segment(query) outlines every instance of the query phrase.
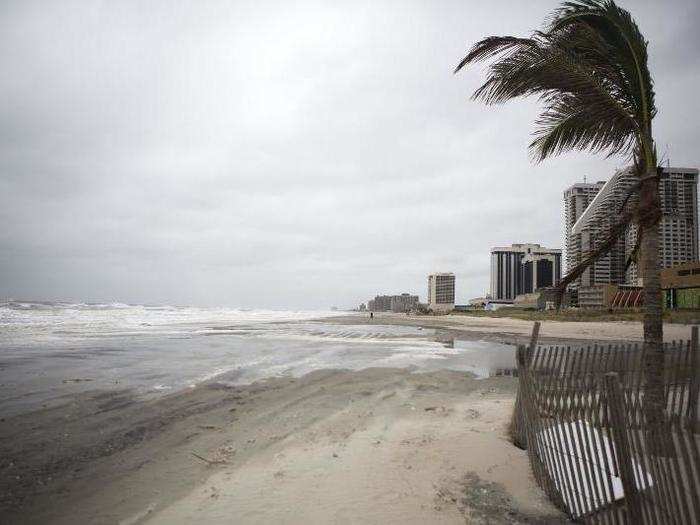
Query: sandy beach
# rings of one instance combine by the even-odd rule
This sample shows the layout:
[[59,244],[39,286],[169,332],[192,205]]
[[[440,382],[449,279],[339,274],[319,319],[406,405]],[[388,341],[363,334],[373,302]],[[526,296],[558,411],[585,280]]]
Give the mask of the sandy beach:
[[463,373],[447,371],[419,373],[396,369],[369,369],[361,371],[318,371],[298,379],[273,379],[238,388],[214,382],[148,403],[137,402],[127,394],[86,393],[68,400],[64,405],[7,419],[0,423],[0,450],[3,460],[2,490],[2,523],[270,523],[509,523],[555,521],[562,519],[532,481],[525,452],[516,448],[507,440],[507,426],[517,382],[512,378],[474,379]]
[[[375,318],[370,320],[368,314],[360,316],[356,314],[335,318],[333,322],[350,324],[367,323],[415,326],[426,328],[441,329],[447,335],[456,335],[463,339],[484,340],[510,344],[523,344],[529,342],[534,322],[525,320],[503,317],[480,317],[456,314],[432,316],[424,315],[410,315],[383,312],[375,314]],[[539,341],[546,344],[582,344],[605,341],[615,343],[641,342],[643,338],[642,322],[616,321],[597,322],[577,321],[542,321]],[[664,341],[683,340],[690,340],[691,325],[665,323],[664,328]]]
[[[83,389],[57,398],[37,410],[0,417],[0,516],[2,523],[176,524],[181,523],[486,523],[561,522],[563,518],[533,482],[526,454],[509,442],[508,427],[518,381],[512,377],[487,377],[480,380],[465,371],[387,367],[352,370],[321,369],[298,377],[279,377],[235,385],[236,371],[170,394],[145,399],[132,389]],[[342,334],[359,341],[357,334],[384,333],[387,327],[402,325],[424,328],[427,341],[481,340],[512,344],[529,340],[532,322],[462,316],[418,317],[381,313],[371,321],[364,315],[354,314],[317,321],[333,341]],[[542,342],[585,343],[591,340],[632,341],[641,339],[641,326],[636,323],[542,323]],[[669,339],[687,338],[689,326],[671,325],[665,331]],[[366,324],[375,325],[369,333],[360,329]]]

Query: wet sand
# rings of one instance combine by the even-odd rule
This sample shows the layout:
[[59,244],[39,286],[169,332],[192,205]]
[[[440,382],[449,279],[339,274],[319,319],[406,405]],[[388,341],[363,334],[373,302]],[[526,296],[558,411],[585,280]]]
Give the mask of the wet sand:
[[[375,324],[416,326],[439,330],[444,337],[490,341],[509,344],[525,344],[529,342],[534,322],[520,319],[497,317],[481,317],[455,314],[434,316],[426,315],[412,315],[378,312],[371,321],[368,314],[355,313],[332,319],[335,324]],[[576,321],[542,321],[539,342],[546,344],[590,344],[594,342],[625,343],[643,341],[643,327],[641,322],[619,321],[596,322]],[[664,341],[690,340],[691,325],[667,323],[664,326]]]
[[369,369],[356,372],[332,370],[314,372],[298,379],[272,379],[241,387],[224,385],[225,378],[152,401],[137,400],[127,391],[89,392],[65,398],[62,404],[0,421],[0,522],[6,523],[340,523],[506,523],[556,521],[561,519],[532,480],[526,454],[508,442],[507,431],[517,380],[505,377],[477,380],[464,373],[444,371],[417,374],[397,369]]

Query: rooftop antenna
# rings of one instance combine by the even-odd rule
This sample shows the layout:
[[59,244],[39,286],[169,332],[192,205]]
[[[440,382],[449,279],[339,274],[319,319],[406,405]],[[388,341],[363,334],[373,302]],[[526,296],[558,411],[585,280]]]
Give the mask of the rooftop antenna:
[[661,165],[663,165],[664,161],[664,157],[668,168],[670,168],[670,145],[668,144],[667,143],[663,154],[661,160]]

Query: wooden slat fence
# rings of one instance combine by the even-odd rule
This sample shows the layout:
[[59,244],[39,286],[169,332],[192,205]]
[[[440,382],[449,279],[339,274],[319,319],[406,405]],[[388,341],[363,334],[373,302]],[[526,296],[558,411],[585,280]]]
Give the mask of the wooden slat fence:
[[520,383],[513,422],[515,443],[527,448],[535,478],[553,501],[573,519],[588,523],[700,524],[700,422],[698,418],[698,406],[700,394],[700,359],[696,327],[691,341],[665,344],[663,377],[666,406],[661,412],[652,414],[644,404],[645,378],[643,344],[592,345],[582,348],[561,346],[522,346],[518,348],[518,372]]

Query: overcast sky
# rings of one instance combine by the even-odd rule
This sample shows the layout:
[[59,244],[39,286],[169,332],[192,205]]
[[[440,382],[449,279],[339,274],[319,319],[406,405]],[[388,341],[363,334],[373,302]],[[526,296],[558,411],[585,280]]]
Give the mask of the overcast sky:
[[[571,153],[535,166],[526,151],[537,110],[536,101],[517,101],[489,108],[468,98],[484,76],[480,66],[454,76],[451,70],[475,41],[490,34],[527,35],[558,3],[547,0],[310,2],[221,1],[2,1],[0,9],[0,297],[284,308],[352,307],[378,293],[414,292],[425,298],[429,271],[456,272],[458,303],[488,291],[489,247],[523,241],[562,247],[562,190],[576,181],[606,179],[623,160]],[[661,154],[669,147],[672,165],[699,166],[700,1],[627,1],[620,2],[633,12],[649,41],[659,109],[654,132]]]

